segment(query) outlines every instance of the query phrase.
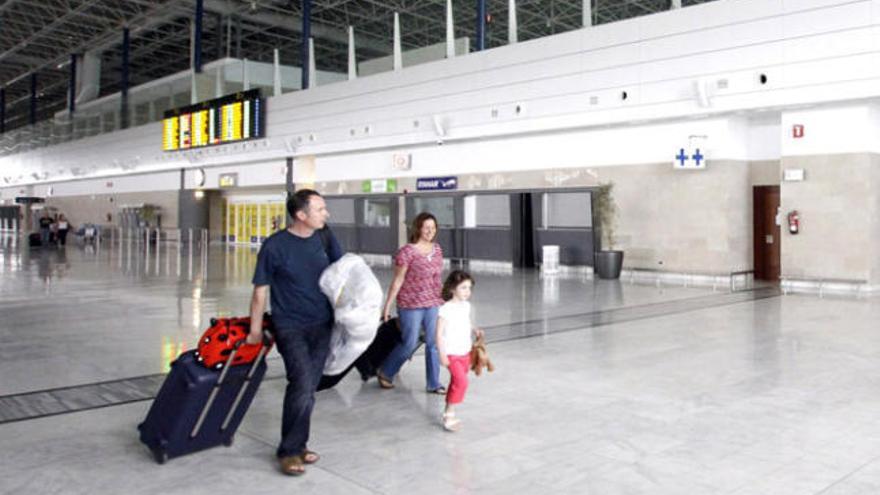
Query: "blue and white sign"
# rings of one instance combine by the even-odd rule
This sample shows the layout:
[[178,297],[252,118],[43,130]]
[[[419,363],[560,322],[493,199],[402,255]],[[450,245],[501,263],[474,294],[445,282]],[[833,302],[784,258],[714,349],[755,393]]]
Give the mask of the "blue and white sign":
[[700,148],[694,148],[689,150],[685,148],[679,148],[674,158],[673,165],[675,170],[699,170],[706,169],[706,157]]
[[417,179],[416,189],[420,191],[441,190],[453,190],[457,189],[457,177],[454,176],[450,177],[444,177],[422,178]]

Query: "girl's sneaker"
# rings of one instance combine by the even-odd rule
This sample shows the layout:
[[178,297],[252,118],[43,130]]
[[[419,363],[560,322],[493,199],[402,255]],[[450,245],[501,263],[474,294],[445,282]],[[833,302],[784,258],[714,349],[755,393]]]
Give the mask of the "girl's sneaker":
[[454,413],[443,413],[441,418],[443,427],[446,431],[454,432],[459,430],[461,424],[460,420],[456,418]]

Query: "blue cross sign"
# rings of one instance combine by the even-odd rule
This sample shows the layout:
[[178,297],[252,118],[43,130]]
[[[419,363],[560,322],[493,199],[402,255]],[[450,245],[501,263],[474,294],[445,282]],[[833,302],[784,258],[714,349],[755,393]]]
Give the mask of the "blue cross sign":
[[685,148],[680,148],[674,158],[674,169],[681,170],[706,169],[706,156],[702,153],[700,148],[696,148],[689,150]]
[[685,162],[687,161],[688,157],[683,148],[681,148],[678,155],[675,158],[680,162],[680,166],[683,167],[685,166]]

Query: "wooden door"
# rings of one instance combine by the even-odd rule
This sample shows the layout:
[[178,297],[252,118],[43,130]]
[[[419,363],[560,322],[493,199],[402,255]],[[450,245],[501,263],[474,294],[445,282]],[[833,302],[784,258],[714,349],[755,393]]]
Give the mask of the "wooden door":
[[753,207],[754,239],[753,237],[755,279],[778,282],[780,274],[780,253],[781,231],[780,226],[776,224],[778,210],[780,205],[780,195],[779,186],[755,186],[753,192]]

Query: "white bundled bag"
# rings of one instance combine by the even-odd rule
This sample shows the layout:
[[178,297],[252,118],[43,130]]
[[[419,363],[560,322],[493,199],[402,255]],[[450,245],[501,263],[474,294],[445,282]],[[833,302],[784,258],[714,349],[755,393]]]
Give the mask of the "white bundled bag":
[[351,254],[346,254],[323,272],[319,281],[321,290],[331,303],[334,309],[335,320],[330,343],[330,347],[323,374],[328,375],[336,375],[343,372],[364,352],[375,337],[379,323],[384,294],[378,280],[361,257]]

